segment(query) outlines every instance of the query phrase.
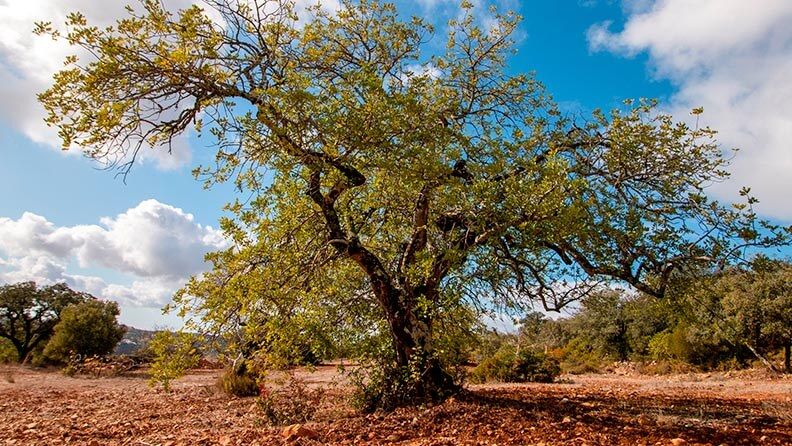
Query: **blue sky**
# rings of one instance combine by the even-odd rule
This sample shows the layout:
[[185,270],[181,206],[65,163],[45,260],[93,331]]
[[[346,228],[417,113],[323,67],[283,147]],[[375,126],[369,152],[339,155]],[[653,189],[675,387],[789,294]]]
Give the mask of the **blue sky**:
[[[87,12],[88,18],[105,23],[120,14],[121,6],[98,0],[40,0],[33,6],[22,0],[0,0],[0,231],[0,282],[34,279],[42,282],[64,280],[75,286],[121,302],[123,322],[143,328],[177,324],[173,318],[162,318],[158,309],[185,278],[206,268],[197,259],[206,251],[224,246],[215,229],[224,204],[236,196],[229,185],[207,191],[190,176],[191,168],[212,156],[211,150],[188,139],[173,157],[151,154],[135,167],[125,181],[78,154],[58,151],[54,138],[41,123],[35,93],[45,87],[65,49],[31,36],[32,20],[62,20],[64,13],[76,8]],[[617,107],[624,98],[651,97],[660,99],[663,108],[685,120],[691,107],[703,105],[710,124],[721,129],[724,147],[740,146],[743,150],[734,162],[735,181],[712,190],[715,196],[728,200],[743,184],[753,184],[762,202],[761,213],[779,222],[792,223],[792,210],[786,197],[792,185],[787,168],[792,169],[792,115],[792,64],[792,33],[786,25],[792,17],[792,2],[768,0],[746,8],[743,0],[706,0],[692,4],[681,0],[637,1],[556,0],[519,2],[506,0],[498,2],[502,8],[514,8],[524,17],[518,51],[509,68],[515,72],[534,71],[563,109],[570,111]],[[440,23],[457,13],[457,3],[441,0],[399,3],[400,9],[429,17]],[[188,4],[190,0],[165,1],[176,7]]]

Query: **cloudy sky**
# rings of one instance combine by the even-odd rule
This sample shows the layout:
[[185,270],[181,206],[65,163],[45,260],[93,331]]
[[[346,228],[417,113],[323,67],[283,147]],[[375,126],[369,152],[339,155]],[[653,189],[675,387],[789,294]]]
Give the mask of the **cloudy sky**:
[[[186,139],[179,142],[174,153],[148,152],[125,181],[73,152],[60,152],[55,134],[44,125],[35,94],[45,89],[69,49],[47,38],[32,36],[33,21],[46,20],[61,24],[68,12],[79,9],[95,24],[108,24],[123,13],[124,1],[82,0],[0,0],[0,284],[27,280],[48,283],[62,281],[122,305],[122,322],[145,328],[179,324],[175,319],[161,316],[159,309],[188,277],[206,269],[202,255],[225,246],[216,224],[223,204],[235,197],[230,186],[206,191],[189,174],[191,168],[212,156],[211,150]],[[787,197],[792,189],[792,48],[792,1],[786,0],[623,0],[574,0],[534,1],[498,0],[501,6],[518,10],[524,17],[518,51],[510,67],[514,72],[535,71],[562,107],[571,113],[618,106],[624,98],[658,97],[664,109],[685,120],[691,108],[703,106],[705,123],[719,130],[724,151],[739,148],[732,165],[733,179],[711,190],[718,199],[731,200],[742,185],[750,185],[761,200],[759,213],[778,222],[792,223],[792,208]],[[396,1],[404,12],[429,16],[440,24],[457,13],[457,0]],[[164,0],[173,8],[187,6],[192,0]],[[338,1],[323,1],[332,8]]]

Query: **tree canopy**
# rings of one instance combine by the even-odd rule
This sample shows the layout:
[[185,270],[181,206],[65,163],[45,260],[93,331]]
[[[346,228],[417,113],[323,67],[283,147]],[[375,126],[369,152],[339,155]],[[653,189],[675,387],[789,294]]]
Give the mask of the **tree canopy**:
[[83,302],[70,305],[64,309],[61,313],[59,322],[54,326],[53,335],[44,349],[44,355],[49,359],[61,362],[67,362],[73,354],[83,359],[93,356],[102,356],[111,353],[123,336],[126,330],[118,324],[117,317],[120,313],[117,303],[111,301],[105,302],[98,300],[88,300]]
[[90,56],[69,58],[50,89],[39,96],[48,112],[47,123],[58,128],[65,148],[78,147],[91,157],[128,172],[140,150],[168,145],[175,137],[192,131],[211,138],[217,162],[195,170],[207,183],[234,180],[245,198],[228,204],[233,216],[221,221],[233,247],[210,256],[214,270],[192,280],[176,298],[174,305],[206,327],[239,335],[238,349],[247,355],[295,338],[292,334],[342,336],[357,342],[385,334],[385,357],[406,383],[404,398],[437,398],[454,386],[435,347],[443,336],[474,311],[494,307],[525,308],[538,302],[548,309],[559,309],[608,281],[626,283],[649,295],[662,297],[674,273],[690,268],[722,267],[741,260],[746,248],[786,244],[790,232],[757,219],[746,189],[747,203],[728,207],[707,198],[704,188],[727,178],[726,163],[712,129],[681,123],[655,109],[653,101],[628,101],[623,108],[576,118],[562,115],[534,77],[508,71],[518,17],[508,12],[482,27],[471,4],[464,2],[464,13],[441,35],[420,18],[402,19],[393,4],[346,0],[334,14],[314,7],[306,20],[297,21],[293,3],[283,0],[206,0],[206,7],[170,12],[155,0],[144,0],[109,28],[94,28],[78,12],[69,16],[64,35],[45,22],[37,31],[63,37]]
[[39,287],[33,282],[21,282],[23,283],[4,285],[0,286],[0,337],[4,338],[11,342],[16,350],[20,362],[25,361],[37,347],[43,347],[50,338],[63,310],[70,305],[84,302],[95,298],[89,294],[72,290],[64,283],[49,286]]
[[716,290],[723,296],[722,307],[726,320],[734,329],[729,332],[735,342],[744,342],[757,352],[765,353],[779,347],[784,349],[784,368],[786,372],[792,372],[791,356],[792,344],[792,267],[791,263],[772,260],[762,256],[752,262],[752,268],[734,271],[721,277],[716,286]]

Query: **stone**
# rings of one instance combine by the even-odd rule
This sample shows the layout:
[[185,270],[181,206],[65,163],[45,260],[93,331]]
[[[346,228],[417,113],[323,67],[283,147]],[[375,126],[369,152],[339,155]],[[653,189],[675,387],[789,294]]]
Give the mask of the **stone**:
[[301,424],[294,424],[284,428],[281,434],[287,441],[290,441],[302,438],[316,439],[319,436],[317,432]]

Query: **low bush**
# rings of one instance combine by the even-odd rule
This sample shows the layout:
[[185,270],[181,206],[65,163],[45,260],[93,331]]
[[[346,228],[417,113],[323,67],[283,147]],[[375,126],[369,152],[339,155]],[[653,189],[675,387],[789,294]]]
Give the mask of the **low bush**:
[[11,342],[4,338],[0,338],[0,364],[13,363],[18,362],[18,355],[16,350]]
[[76,354],[85,358],[103,356],[112,352],[125,333],[125,328],[118,324],[117,319],[120,311],[116,302],[105,302],[97,300],[90,300],[82,303],[70,305],[61,312],[60,320],[54,328],[54,334],[47,344],[43,352],[46,359],[54,363],[64,364],[68,362],[71,356]]
[[234,370],[233,368],[228,368],[218,379],[217,385],[225,394],[241,397],[257,396],[260,392],[259,385],[255,376],[245,371]]
[[598,350],[594,348],[583,337],[576,337],[569,341],[558,353],[561,369],[566,373],[574,374],[595,373],[602,371],[606,364],[612,362],[602,353]]
[[557,360],[543,353],[534,351],[526,348],[521,349],[506,343],[491,356],[485,359],[475,368],[471,372],[470,381],[477,383],[483,383],[492,381],[501,382],[551,382],[560,374],[561,370]]

